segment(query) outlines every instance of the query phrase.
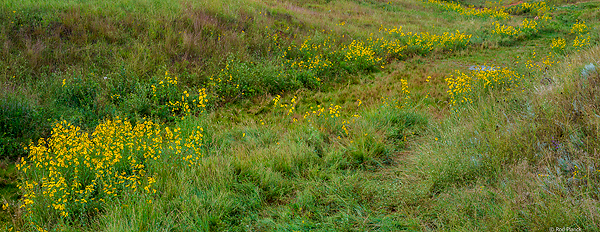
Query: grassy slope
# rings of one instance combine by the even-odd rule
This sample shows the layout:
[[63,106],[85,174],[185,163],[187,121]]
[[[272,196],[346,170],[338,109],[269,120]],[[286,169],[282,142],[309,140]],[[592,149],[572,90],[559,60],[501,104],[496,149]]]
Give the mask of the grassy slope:
[[[167,163],[157,169],[159,193],[151,204],[134,197],[123,196],[94,218],[67,220],[60,219],[37,222],[48,229],[87,230],[99,229],[113,231],[154,229],[183,231],[192,230],[401,230],[540,230],[555,226],[566,226],[596,229],[598,213],[596,163],[594,159],[598,127],[594,78],[578,80],[578,73],[584,64],[599,61],[597,47],[585,52],[576,52],[568,58],[556,57],[562,63],[545,75],[519,65],[532,58],[532,51],[542,54],[548,53],[551,38],[563,35],[572,40],[569,28],[579,16],[596,30],[598,6],[586,3],[568,5],[554,13],[557,26],[534,36],[512,42],[486,37],[492,19],[462,16],[413,1],[372,2],[367,1],[294,3],[229,1],[226,8],[214,2],[181,3],[142,1],[121,1],[106,5],[93,1],[86,3],[48,1],[47,4],[9,2],[4,4],[2,38],[5,45],[2,64],[8,67],[0,75],[4,97],[23,104],[19,108],[31,119],[18,127],[36,129],[26,132],[11,132],[28,139],[47,135],[52,121],[63,118],[91,129],[103,118],[119,115],[134,118],[150,116],[163,123],[189,129],[198,126],[205,128],[203,157],[194,168],[175,168]],[[272,98],[280,92],[267,89],[252,98],[211,100],[210,113],[178,121],[159,114],[145,113],[135,90],[113,91],[122,87],[104,86],[101,77],[107,76],[117,83],[133,82],[121,88],[149,88],[142,83],[160,79],[166,70],[179,77],[183,89],[203,86],[224,67],[228,53],[242,61],[269,64],[280,62],[272,51],[289,44],[300,44],[305,36],[366,38],[381,26],[389,28],[400,24],[408,31],[439,33],[458,30],[474,35],[474,44],[461,51],[417,55],[392,62],[379,72],[361,70],[361,75],[338,69],[321,87],[298,86],[287,89],[282,101],[289,102],[294,95],[300,99],[294,116],[272,107]],[[444,78],[458,70],[465,71],[471,65],[484,63],[510,67],[530,76],[525,92],[483,95],[480,100],[454,111],[449,107]],[[323,119],[293,123],[293,119],[318,104],[342,106],[341,116],[333,120]],[[63,79],[82,82],[72,88],[96,87],[89,104],[72,104],[61,91]],[[391,100],[403,97],[400,79],[408,80],[411,98],[396,109]],[[289,25],[291,29],[283,46],[267,41],[274,31],[284,31]],[[583,187],[573,175],[575,164],[589,174]],[[211,28],[222,35],[225,42],[214,43],[214,38],[194,25]],[[573,119],[573,101],[584,102],[583,119]],[[340,128],[340,121],[353,119],[352,114],[359,114],[345,136]],[[29,231],[28,218],[16,216],[11,224]],[[5,195],[13,213],[20,215],[15,199]],[[548,76],[553,76],[553,85],[540,87],[539,81]],[[114,93],[121,93],[125,99],[121,102],[107,100]],[[202,48],[195,40],[214,44]],[[517,25],[523,15],[507,22]],[[49,8],[61,10],[59,14],[47,13]],[[8,21],[25,24],[17,27],[9,25]],[[84,99],[89,95],[81,94],[74,99]]]

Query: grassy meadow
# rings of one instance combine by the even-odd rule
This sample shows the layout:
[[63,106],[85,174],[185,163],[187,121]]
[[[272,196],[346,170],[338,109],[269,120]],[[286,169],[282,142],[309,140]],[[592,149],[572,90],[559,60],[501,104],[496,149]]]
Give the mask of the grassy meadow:
[[544,231],[560,228],[600,231],[600,2],[589,0],[501,0],[494,2],[479,0],[291,0],[287,1],[223,0],[112,0],[7,0],[0,3],[0,231]]

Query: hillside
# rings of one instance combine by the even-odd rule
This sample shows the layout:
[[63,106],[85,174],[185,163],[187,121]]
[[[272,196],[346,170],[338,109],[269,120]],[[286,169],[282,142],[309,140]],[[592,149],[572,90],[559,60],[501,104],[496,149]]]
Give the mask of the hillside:
[[24,1],[8,0],[0,3],[0,136],[0,231],[397,231],[401,230],[438,231],[537,231],[561,228],[580,228],[584,231],[599,230],[600,168],[598,158],[600,127],[600,3],[596,1],[560,0],[545,1],[417,0],[318,0],[302,1],[204,0]]

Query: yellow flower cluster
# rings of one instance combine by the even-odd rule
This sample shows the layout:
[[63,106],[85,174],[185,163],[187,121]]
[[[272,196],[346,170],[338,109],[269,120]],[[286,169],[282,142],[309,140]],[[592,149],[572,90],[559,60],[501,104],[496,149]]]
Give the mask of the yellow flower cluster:
[[[36,144],[32,143],[28,146],[29,156],[16,165],[22,174],[23,180],[18,186],[23,194],[20,205],[34,224],[44,211],[65,218],[72,218],[95,213],[92,209],[96,210],[105,208],[106,204],[127,194],[136,194],[152,196],[156,191],[154,185],[157,181],[153,175],[153,168],[166,162],[172,165],[174,160],[181,160],[181,164],[189,163],[191,165],[199,159],[202,136],[202,128],[198,128],[186,138],[182,138],[180,129],[162,129],[159,125],[148,120],[133,126],[130,122],[117,118],[98,125],[90,135],[79,128],[64,121],[56,123],[49,138],[39,140]],[[190,155],[178,159],[184,153]]]
[[469,95],[472,91],[472,86],[473,78],[467,74],[461,73],[457,71],[458,75],[452,75],[445,79],[447,83],[448,87],[447,91],[450,96],[450,101],[451,105],[457,105],[457,101],[460,100],[461,103],[472,103],[473,99]]
[[[310,107],[306,112],[292,115],[292,113],[297,109],[298,99],[295,95],[288,103],[282,102],[280,94],[272,99],[274,112],[279,114],[283,119],[288,120],[288,117],[291,122],[296,122],[300,120],[306,120],[306,122],[311,124],[316,123],[321,131],[328,131],[333,134],[339,139],[344,136],[350,136],[350,125],[355,122],[355,118],[361,117],[359,115],[355,114],[348,119],[342,120],[342,106],[339,105],[329,104],[329,106],[320,104],[315,107]],[[260,119],[260,124],[264,126],[264,121]],[[360,107],[361,101],[359,99],[357,102]]]
[[466,45],[469,41],[472,35],[468,35],[461,33],[457,29],[456,33],[451,33],[446,32],[442,35],[438,35],[426,33],[422,33],[416,34],[408,39],[408,47],[414,46],[419,47],[425,51],[431,51],[435,48],[443,48],[451,47],[457,45]]
[[114,100],[118,100],[122,97],[121,96],[120,94],[113,94],[112,96],[111,94],[111,99]]
[[512,13],[525,12],[529,12],[534,14],[540,19],[546,21],[550,19],[549,13],[551,12],[552,8],[547,5],[545,1],[535,1],[531,2],[524,2],[508,10]]
[[344,55],[344,60],[354,62],[364,62],[370,64],[381,62],[382,58],[377,57],[373,48],[371,45],[368,45],[363,42],[359,40],[354,40],[348,45],[343,46],[342,51]]
[[573,47],[577,49],[578,52],[581,48],[590,46],[590,42],[591,38],[589,34],[589,30],[587,26],[584,21],[578,21],[572,26],[571,31],[571,33],[577,35],[573,42]]
[[[326,112],[334,112],[334,113],[332,116],[331,114],[328,116],[333,117],[337,116],[334,114],[339,110],[340,109],[335,109],[339,107],[340,106],[333,107],[335,106],[331,105],[330,104],[329,111],[325,110],[327,109],[320,105],[315,106],[317,107],[310,107],[310,110],[304,113],[303,115],[303,119],[307,119],[308,117],[308,122],[311,122],[311,116],[319,117],[326,114]],[[339,114],[337,115],[338,117],[339,115]]]
[[580,35],[588,33],[588,28],[584,21],[580,21],[578,20],[571,28],[570,32],[572,33],[570,34],[575,34]]
[[506,12],[504,7],[486,8],[465,7],[455,2],[450,2],[442,0],[421,0],[427,3],[436,5],[440,6],[446,10],[453,11],[465,16],[469,16],[490,17],[500,19],[508,19],[512,17]]
[[[297,68],[301,70],[307,70],[313,72],[314,74],[318,74],[330,67],[332,67],[332,62],[327,59],[328,58],[321,56],[323,55],[316,55],[316,56],[308,58],[306,62],[301,60],[299,61],[294,61],[288,60],[286,61],[291,68]],[[321,82],[321,79],[315,75],[314,77],[317,81]]]
[[371,35],[364,39],[355,39],[346,44],[338,44],[335,39],[330,38],[326,38],[320,42],[315,42],[313,38],[307,38],[299,45],[290,45],[283,53],[282,58],[285,59],[285,66],[293,70],[309,71],[303,75],[312,75],[317,82],[321,82],[320,78],[329,71],[333,71],[338,67],[349,68],[348,71],[357,71],[379,67],[384,59],[404,57],[408,53],[426,54],[435,50],[452,50],[465,47],[470,43],[471,36],[459,31],[452,33],[448,32],[441,34],[402,32],[402,27],[395,27],[391,29],[387,29],[382,26],[379,30],[380,36]]
[[403,42],[397,39],[394,40],[386,39],[379,38],[375,40],[375,44],[379,44],[379,48],[383,50],[386,55],[396,58],[400,58],[405,56],[405,52],[408,46]]
[[472,103],[477,93],[488,92],[494,89],[503,89],[508,91],[518,87],[523,78],[523,76],[507,68],[487,68],[484,70],[473,70],[468,73],[464,73],[457,70],[455,75],[452,75],[445,79],[447,83],[448,88],[447,92],[450,96],[450,104],[454,106],[460,104]]
[[181,119],[192,114],[192,112],[196,112],[203,113],[205,110],[207,101],[207,96],[206,89],[204,88],[199,89],[197,96],[190,97],[190,94],[186,89],[181,95],[179,99],[171,99],[171,97],[179,94],[179,89],[177,83],[178,78],[168,76],[168,72],[165,72],[165,76],[164,80],[160,80],[157,85],[151,85],[153,97],[152,98],[156,104],[165,104],[170,110],[174,117],[176,117],[181,114]]
[[9,205],[8,202],[4,202],[2,205],[2,210],[8,211],[7,210],[9,209]]
[[566,40],[562,38],[555,38],[551,40],[552,44],[552,46],[551,44],[552,49],[559,50],[564,50],[566,46]]
[[404,52],[408,47],[424,54],[433,51],[434,49],[447,50],[453,51],[453,49],[465,47],[469,44],[472,35],[464,34],[457,30],[455,33],[450,33],[446,32],[440,35],[435,34],[431,34],[427,32],[419,33],[407,32],[403,32],[401,27],[399,28],[395,27],[391,29],[380,27],[379,31],[399,39],[387,39],[383,38],[375,40],[375,43],[380,44],[379,47],[383,49],[387,53],[396,55],[399,57],[403,56],[400,52]]
[[282,96],[278,95],[273,99],[272,99],[274,106],[276,107],[279,105],[277,105],[279,102],[281,98],[281,97]]
[[[340,112],[341,106],[331,104],[327,107],[320,105],[315,106],[317,107],[309,107],[311,109],[303,113],[302,119],[308,119],[308,122],[310,122],[312,117],[336,118],[340,117]],[[272,99],[273,105],[276,108],[273,110],[282,109],[286,117],[290,115],[297,109],[298,99],[296,95],[291,99],[289,103],[285,103],[281,102],[281,97],[282,96],[278,95]],[[296,118],[292,118],[292,121],[295,122],[299,119]]]
[[188,137],[187,137],[183,146],[189,150],[194,151],[186,156],[182,158],[188,166],[188,167],[192,167],[192,166],[197,164],[200,158],[203,157],[201,151],[203,135],[202,132],[203,132],[203,128],[197,125],[196,130],[192,131]]
[[328,38],[320,44],[312,43],[312,38],[306,38],[303,42],[299,47],[292,45],[287,48],[287,51],[284,52],[284,58],[292,49],[296,50],[294,52],[301,54],[300,59],[296,60],[292,60],[290,59],[286,60],[286,65],[291,68],[296,68],[302,70],[306,70],[311,72],[315,75],[315,79],[320,82],[321,81],[317,76],[333,66],[333,64],[329,59],[327,55],[329,54],[323,50],[329,50],[335,41],[330,38]]
[[[351,116],[351,119],[345,120],[340,120],[342,107],[339,105],[330,104],[330,105],[326,107],[321,105],[317,105],[316,107],[310,107],[310,109],[304,113],[302,119],[307,121],[309,123],[317,122],[324,123],[330,130],[334,134],[338,134],[337,138],[341,140],[341,136],[350,136],[350,125],[356,122],[355,119],[361,116],[355,114]],[[325,128],[319,127],[323,130]]]
[[497,22],[493,22],[494,28],[494,29],[492,32],[493,34],[511,36],[517,36],[519,33],[520,35],[520,30],[519,30],[514,27],[509,25],[505,25],[501,24],[496,21]]
[[580,48],[581,48],[585,47],[590,46],[590,38],[589,34],[585,34],[587,35],[580,35],[575,38],[573,42],[573,47],[577,49],[578,52]]
[[[547,67],[550,67],[557,63],[561,62],[555,59],[555,55],[551,52],[549,52],[542,60],[541,62]],[[540,70],[541,72],[541,69]]]
[[492,30],[492,34],[494,34],[502,36],[515,37],[525,35],[529,33],[537,33],[538,31],[538,22],[535,20],[530,20],[526,18],[520,23],[519,27],[516,28],[512,26],[508,25],[500,24],[500,23],[496,21],[491,24],[494,25],[494,29]]
[[406,80],[404,79],[399,80],[401,81],[401,86],[402,94],[403,94],[405,99],[409,99],[410,97],[410,90],[408,88],[408,84]]
[[531,30],[537,32],[537,27],[536,29],[537,23],[535,20],[528,20],[526,17],[521,24],[522,25],[520,25],[522,29]]
[[198,90],[198,95],[194,98],[192,100],[190,105],[189,98],[190,100],[190,94],[186,91],[184,91],[182,97],[181,95],[181,100],[173,101],[169,101],[167,105],[170,107],[174,117],[176,117],[178,113],[182,113],[184,115],[180,118],[182,119],[187,116],[191,115],[193,109],[200,112],[198,113],[204,113],[206,107],[207,99],[206,88],[202,88]]
[[532,53],[531,58],[526,61],[525,63],[525,67],[531,72],[540,72],[545,71],[549,68],[555,64],[560,63],[560,61],[555,60],[555,54],[551,52],[550,52],[546,55],[540,60],[535,62],[537,55],[535,49]]
[[177,84],[177,79],[179,78],[175,77],[171,78],[172,77],[168,76],[168,71],[166,71],[165,74],[165,80],[161,80],[158,84],[160,86],[151,85],[152,90],[153,92],[153,96],[156,97],[157,97],[157,90],[159,89],[163,89],[168,88],[172,86],[176,86]]
[[[286,116],[288,116],[294,112],[296,104],[297,104],[297,98],[295,95],[290,101],[290,103],[280,103],[281,96],[279,95],[278,95],[273,99],[274,107],[276,107],[283,108],[286,113]],[[278,104],[279,102],[279,106]]]
[[[398,58],[404,57],[407,46],[405,42],[399,39],[388,39],[382,36],[382,37],[375,39],[374,43],[377,44],[378,48],[384,51],[384,53],[391,57]],[[382,24],[378,32],[382,32],[386,35],[390,35],[393,37],[403,37],[408,35],[402,32],[402,27],[399,28],[395,27],[390,29],[384,28]]]
[[[466,47],[470,42],[472,36],[458,31],[452,33],[448,32],[441,34],[403,32],[402,27],[389,29],[385,28],[382,25],[379,30],[380,36],[371,35],[364,39],[356,39],[352,40],[348,43],[336,43],[335,39],[328,37],[319,42],[315,42],[314,38],[307,38],[299,45],[291,45],[284,49],[281,58],[284,59],[285,68],[293,70],[306,71],[302,74],[311,76],[320,83],[322,80],[319,78],[340,67],[346,68],[351,72],[374,68],[380,66],[384,59],[404,57],[408,53],[426,54],[434,50],[452,50]],[[219,78],[217,82],[223,81]]]
[[[330,104],[329,108],[328,109],[329,116],[332,118],[336,118],[340,116],[340,112],[339,111],[341,108],[341,106],[337,105]],[[319,108],[319,106],[316,107]]]

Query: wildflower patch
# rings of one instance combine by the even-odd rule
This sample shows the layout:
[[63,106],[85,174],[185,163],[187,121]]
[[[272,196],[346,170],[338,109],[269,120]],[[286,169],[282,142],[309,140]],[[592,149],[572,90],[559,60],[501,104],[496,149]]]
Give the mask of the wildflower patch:
[[518,87],[523,79],[523,76],[507,68],[490,68],[486,69],[474,69],[467,73],[464,73],[457,70],[455,74],[445,79],[448,87],[447,93],[450,95],[450,104],[453,106],[472,103],[478,94],[487,93],[495,89],[509,91]]
[[512,18],[510,14],[506,12],[504,7],[483,8],[479,9],[474,7],[465,7],[460,4],[455,2],[451,2],[440,0],[423,0],[423,2],[434,5],[438,6],[446,10],[456,12],[464,16],[471,16],[486,17],[500,19],[507,19]]
[[154,175],[159,164],[167,163],[180,166],[193,166],[202,156],[200,152],[202,144],[202,128],[197,128],[188,135],[184,136],[179,128],[163,128],[159,125],[150,121],[145,121],[134,126],[126,120],[118,118],[99,124],[91,134],[65,121],[56,123],[49,138],[28,145],[29,156],[17,165],[24,180],[18,186],[23,194],[20,207],[25,211],[27,220],[32,224],[43,221],[44,215],[54,215],[66,221],[70,221],[94,215],[104,210],[107,205],[127,195],[135,195],[150,201],[156,192],[155,184],[157,180]]

